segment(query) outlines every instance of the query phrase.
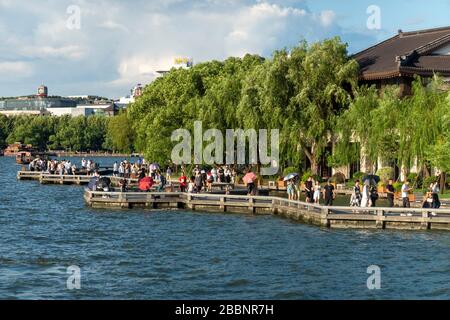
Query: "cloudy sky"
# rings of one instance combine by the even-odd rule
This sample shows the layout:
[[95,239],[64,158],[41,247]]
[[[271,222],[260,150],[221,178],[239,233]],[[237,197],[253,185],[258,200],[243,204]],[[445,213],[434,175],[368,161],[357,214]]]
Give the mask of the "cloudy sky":
[[[349,52],[356,52],[393,35],[401,28],[406,31],[450,25],[450,0],[410,0],[406,1],[370,0],[259,0],[78,0],[0,0],[0,96],[31,95],[42,82],[49,86],[50,94],[59,95],[78,95],[85,94],[100,95],[115,98],[128,94],[131,87],[137,83],[147,83],[156,77],[156,71],[170,68],[175,57],[192,57],[196,62],[254,53],[269,57],[273,50],[293,46],[301,39],[315,41],[337,35],[349,44]],[[367,28],[367,22],[373,12],[366,12],[370,5],[376,5],[380,10],[380,29]]]

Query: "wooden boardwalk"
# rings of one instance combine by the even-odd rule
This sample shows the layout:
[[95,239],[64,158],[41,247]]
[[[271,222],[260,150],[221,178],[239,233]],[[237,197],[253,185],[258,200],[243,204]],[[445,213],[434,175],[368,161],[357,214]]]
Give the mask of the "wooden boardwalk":
[[450,230],[450,209],[415,209],[393,208],[366,208],[344,207],[327,207],[275,197],[242,196],[228,195],[173,193],[115,192],[94,192],[86,190],[84,194],[84,198],[87,205],[94,208],[126,208],[177,209],[186,209],[205,212],[222,212],[260,214],[273,214],[300,221],[329,228],[361,228],[382,229],[433,230]]
[[[69,175],[49,174],[40,172],[32,171],[18,171],[17,176],[17,180],[33,180],[38,181],[42,184],[51,184],[74,185],[87,185],[92,177],[93,176],[81,175]],[[234,186],[229,183],[213,183],[211,187],[215,190],[225,190],[227,186]],[[121,177],[111,176],[106,176],[111,179],[111,183],[113,187],[118,187],[121,180],[125,179]],[[169,188],[171,186],[176,190],[180,190],[180,184],[178,180],[171,180],[170,185],[166,186]],[[127,179],[129,187],[137,187],[138,179],[135,179]],[[158,181],[154,182],[158,184]]]

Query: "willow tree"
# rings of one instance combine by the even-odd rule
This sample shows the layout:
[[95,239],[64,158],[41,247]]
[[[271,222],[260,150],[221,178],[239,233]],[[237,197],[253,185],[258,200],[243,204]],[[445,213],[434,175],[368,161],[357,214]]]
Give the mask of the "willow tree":
[[330,161],[336,166],[346,165],[353,162],[359,161],[361,157],[361,147],[369,161],[373,161],[377,159],[379,147],[377,139],[380,133],[385,133],[383,128],[377,131],[376,119],[372,114],[379,106],[379,97],[377,89],[373,86],[363,86],[355,92],[355,96],[348,109],[344,110],[337,119],[334,135],[335,145],[334,151]]
[[192,131],[195,121],[203,121],[203,129],[212,128],[221,129],[234,128],[238,123],[236,115],[236,108],[241,98],[241,89],[243,79],[252,69],[263,61],[262,57],[248,55],[243,58],[230,58],[223,62],[214,61],[199,64],[188,70],[174,69],[163,77],[158,79],[145,88],[144,94],[128,109],[128,115],[133,124],[137,136],[136,145],[137,149],[144,152],[145,156],[149,159],[163,163],[169,161],[171,150],[175,143],[171,141],[171,135],[174,130],[182,128]]
[[340,111],[348,106],[352,99],[352,92],[357,86],[358,72],[359,68],[357,62],[349,58],[347,52],[347,45],[341,42],[340,38],[336,37],[322,42],[315,43],[305,50],[306,43],[291,51],[294,68],[290,68],[290,76],[294,85],[294,93],[289,105],[289,111],[292,116],[289,120],[293,139],[298,142],[298,146],[304,153],[311,163],[311,170],[313,174],[318,174],[318,161],[323,154],[325,148],[330,142],[330,138],[336,123],[336,118]]
[[242,89],[242,96],[237,109],[237,115],[240,126],[246,129],[266,129],[270,131],[272,129],[279,129],[280,133],[280,163],[282,167],[289,162],[296,161],[290,152],[292,143],[289,139],[289,128],[286,124],[287,115],[287,107],[292,96],[292,85],[288,77],[290,62],[289,54],[285,49],[274,53],[272,59],[266,60],[264,64],[259,65],[252,70],[246,77]]
[[426,153],[429,160],[432,165],[441,170],[440,183],[442,193],[445,190],[447,178],[447,175],[450,171],[450,92],[446,95],[446,99],[442,101],[440,111],[441,126],[440,127],[441,131],[438,133],[437,138],[433,144],[429,146]]
[[396,162],[398,166],[405,168],[413,166],[424,167],[430,160],[430,147],[438,141],[445,129],[445,125],[442,120],[447,106],[445,95],[442,90],[442,82],[438,77],[434,77],[429,84],[425,85],[421,78],[416,78],[413,84],[412,96],[400,98],[398,86],[389,86],[378,92],[374,87],[370,88],[364,87],[360,88],[349,108],[339,118],[336,132],[338,137],[336,152],[336,157],[343,161],[348,160],[354,155],[348,145],[351,140],[360,142],[366,156],[375,162],[379,157]]

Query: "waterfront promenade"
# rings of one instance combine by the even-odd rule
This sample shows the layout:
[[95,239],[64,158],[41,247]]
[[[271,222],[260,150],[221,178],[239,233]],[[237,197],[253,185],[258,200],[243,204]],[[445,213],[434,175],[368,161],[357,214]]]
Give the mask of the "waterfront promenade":
[[424,209],[384,208],[328,207],[276,197],[264,196],[265,197],[207,194],[194,194],[170,192],[160,193],[126,192],[95,192],[85,189],[84,198],[87,205],[94,208],[109,208],[128,209],[137,208],[166,209],[187,209],[196,211],[209,212],[247,213],[261,215],[276,215],[328,228],[358,228],[381,229],[430,230],[450,230],[450,209]]
[[[176,192],[140,192],[131,190],[127,192],[116,192],[114,188],[109,192],[99,192],[86,189],[84,193],[84,200],[89,207],[98,208],[130,209],[137,208],[164,209],[187,209],[195,211],[210,212],[245,213],[260,215],[276,215],[311,224],[329,228],[399,229],[414,230],[450,230],[450,209],[394,208],[387,208],[377,207],[367,208],[336,206],[329,207],[298,201],[289,200],[281,197],[265,196],[254,196],[230,194],[226,195],[223,191],[228,184],[215,183],[213,188],[219,193],[205,193],[195,194]],[[87,185],[92,177],[85,175],[52,175],[39,172],[19,171],[17,175],[17,180],[35,180],[43,184],[66,184]],[[117,187],[122,178],[110,176],[112,186]],[[130,187],[137,186],[138,179],[127,179]],[[178,190],[179,185],[178,181],[171,181],[171,190]],[[238,187],[233,192],[238,192],[245,189]]]

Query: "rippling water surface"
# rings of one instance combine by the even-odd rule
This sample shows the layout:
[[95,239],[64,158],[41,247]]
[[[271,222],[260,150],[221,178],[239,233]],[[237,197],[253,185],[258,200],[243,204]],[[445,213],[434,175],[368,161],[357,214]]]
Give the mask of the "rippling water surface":
[[[42,186],[37,182],[18,182],[15,177],[17,169],[12,158],[0,158],[0,298],[9,299],[272,299],[450,299],[450,232],[426,232],[327,230],[275,217],[225,214],[207,214],[179,211],[160,211],[138,210],[126,211],[96,210],[85,207],[82,196],[84,188],[77,186]],[[67,268],[72,265],[81,267],[81,290],[70,291],[66,288]],[[366,284],[368,276],[366,272],[369,265],[378,265],[381,269],[381,290],[368,290]],[[101,159],[102,164],[111,164],[112,159]]]

